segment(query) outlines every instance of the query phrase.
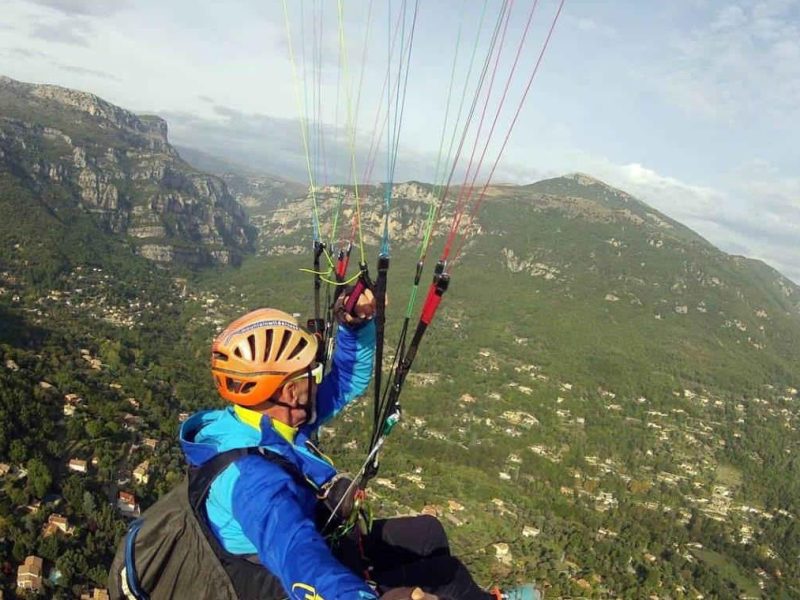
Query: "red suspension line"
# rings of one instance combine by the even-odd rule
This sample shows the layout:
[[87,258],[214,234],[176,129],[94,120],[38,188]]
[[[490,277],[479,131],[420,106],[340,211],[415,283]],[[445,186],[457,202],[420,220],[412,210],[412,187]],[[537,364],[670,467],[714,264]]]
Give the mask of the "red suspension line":
[[[485,78],[494,50],[497,41],[497,37],[505,15],[509,5],[509,0],[504,0],[503,4],[499,13],[498,18],[487,55],[482,70],[475,93],[470,111],[467,117],[459,143],[444,190],[437,205],[434,217],[434,223],[437,220],[449,192],[453,177],[460,158],[470,125],[474,116],[476,107],[485,82]],[[422,256],[426,256],[433,239],[433,235],[430,235]]]
[[[519,43],[513,64],[510,70],[499,105],[498,106],[477,167],[474,170],[472,179],[469,186],[462,188],[465,194],[464,205],[468,203],[472,197],[475,189],[475,183],[482,167],[486,154],[490,144],[510,87],[511,82],[517,67],[521,53],[525,43],[536,8],[538,4],[538,0],[534,0],[527,21],[524,31]],[[463,211],[458,213],[452,232],[453,240],[458,233],[458,229],[463,214]]]
[[496,76],[498,71],[499,61],[501,56],[513,6],[513,0],[511,0],[508,11],[506,12],[499,46],[495,58],[491,76],[476,135],[463,183],[458,195],[454,216],[443,252],[441,259],[446,260],[449,256],[452,245],[458,230],[462,213],[463,213],[467,195],[466,187],[469,176],[472,170],[475,156],[489,104]]
[[[564,5],[565,0],[561,0],[557,11],[549,30],[532,72],[529,78],[523,95],[519,103],[513,119],[505,136],[503,143],[490,172],[489,176],[486,181],[477,200],[474,204],[469,215],[471,224],[477,214],[486,192],[508,142],[512,131],[520,114],[535,77],[541,64],[543,58]],[[452,263],[458,259],[466,241],[466,233],[462,238],[454,256]]]

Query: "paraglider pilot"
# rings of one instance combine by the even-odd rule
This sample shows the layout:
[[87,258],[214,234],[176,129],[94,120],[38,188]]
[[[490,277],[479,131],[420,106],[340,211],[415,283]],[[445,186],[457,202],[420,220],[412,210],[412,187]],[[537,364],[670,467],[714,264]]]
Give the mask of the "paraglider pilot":
[[225,552],[261,564],[281,585],[284,598],[331,600],[339,599],[412,598],[412,585],[423,589],[413,591],[413,598],[448,598],[458,600],[508,598],[534,600],[539,597],[531,586],[505,591],[485,592],[475,583],[464,565],[450,553],[446,535],[438,519],[425,515],[375,521],[369,532],[331,547],[319,531],[318,504],[329,483],[337,478],[337,469],[310,441],[314,432],[367,390],[375,351],[374,298],[368,289],[359,299],[352,315],[336,309],[339,326],[329,373],[323,378],[323,366],[316,362],[317,338],[303,329],[291,315],[276,309],[257,309],[232,322],[212,343],[211,370],[218,393],[231,404],[227,409],[196,412],[181,427],[181,446],[190,465],[196,467],[233,448],[264,448],[282,457],[283,465],[256,455],[245,455],[226,467],[213,481],[204,506],[209,528]]

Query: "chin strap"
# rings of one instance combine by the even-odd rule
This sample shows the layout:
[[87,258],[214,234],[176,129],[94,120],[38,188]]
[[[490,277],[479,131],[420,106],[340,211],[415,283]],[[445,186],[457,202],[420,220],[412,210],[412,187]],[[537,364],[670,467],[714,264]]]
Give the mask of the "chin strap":
[[[306,414],[306,418],[303,424],[305,425],[314,423],[317,417],[316,406],[316,400],[309,397],[309,400],[307,404],[303,406],[292,405],[279,399],[270,399],[269,402],[277,406],[291,410],[296,410],[303,409]],[[310,371],[309,376],[310,378]]]

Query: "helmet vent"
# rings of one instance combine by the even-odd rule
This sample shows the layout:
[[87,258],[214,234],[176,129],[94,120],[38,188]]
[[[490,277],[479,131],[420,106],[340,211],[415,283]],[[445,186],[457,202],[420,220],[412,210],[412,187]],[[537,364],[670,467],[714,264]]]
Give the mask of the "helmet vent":
[[287,357],[287,361],[293,359],[304,349],[308,346],[308,342],[304,339],[300,337],[300,341],[298,343]]
[[252,334],[247,337],[250,349],[250,353],[249,358],[254,361],[256,357],[256,345],[255,336],[256,335]]
[[216,360],[222,361],[226,361],[228,360],[228,356],[221,352],[215,351],[213,352],[212,353],[212,358]]
[[247,382],[241,387],[240,392],[240,393],[245,394],[247,393],[256,386],[256,382]]
[[265,346],[264,357],[263,362],[265,363],[269,362],[269,357],[273,342],[273,329],[267,329],[265,333],[266,333],[266,341]]
[[241,382],[234,379],[230,377],[226,377],[226,385],[228,392],[237,393],[239,392],[241,386]]
[[276,358],[281,359],[291,336],[288,331],[283,331],[281,340],[279,348],[277,352]]
[[234,353],[238,358],[242,358],[241,348],[237,347],[234,349]]

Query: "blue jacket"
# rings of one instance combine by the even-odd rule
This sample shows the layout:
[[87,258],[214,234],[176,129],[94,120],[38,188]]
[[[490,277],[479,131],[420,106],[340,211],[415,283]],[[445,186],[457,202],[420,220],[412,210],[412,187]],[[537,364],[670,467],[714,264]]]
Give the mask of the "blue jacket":
[[[335,559],[314,524],[316,497],[310,486],[301,486],[281,467],[256,455],[243,457],[226,468],[213,482],[206,504],[211,528],[225,549],[234,554],[258,555],[260,560],[280,581],[291,599],[337,600],[376,599],[375,595],[365,582]],[[262,446],[280,454],[290,461],[316,486],[322,486],[337,473],[332,464],[311,451],[306,443],[313,432],[365,391],[371,376],[375,345],[375,327],[372,321],[357,330],[339,326],[331,369],[318,388],[316,401],[317,417],[315,424],[301,426],[292,443],[276,431],[269,417],[262,414],[258,428],[244,422],[233,408],[204,411],[194,414],[182,424],[180,432],[181,446],[190,465],[200,466],[221,452],[236,448]]]

